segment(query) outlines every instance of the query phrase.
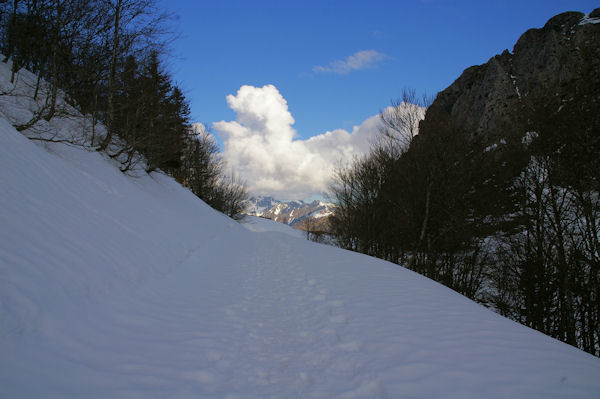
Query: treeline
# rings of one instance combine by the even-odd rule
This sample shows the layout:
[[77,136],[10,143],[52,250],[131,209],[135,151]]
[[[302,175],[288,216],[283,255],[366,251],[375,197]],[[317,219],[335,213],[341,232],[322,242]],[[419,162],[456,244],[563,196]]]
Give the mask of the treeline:
[[[226,176],[224,166],[218,155],[218,148],[212,137],[204,131],[196,131],[192,128],[188,101],[165,67],[163,59],[172,36],[169,32],[172,17],[160,11],[155,0],[14,0],[0,3],[0,45],[6,61],[12,61],[12,80],[16,80],[19,69],[25,68],[39,76],[32,95],[41,105],[30,120],[16,126],[19,131],[29,129],[42,119],[48,120],[65,112],[66,107],[61,106],[62,98],[92,120],[88,145],[106,153],[112,158],[119,161],[123,172],[142,167],[148,172],[159,169],[174,177],[213,207],[231,216],[239,215],[247,195],[243,185],[232,177]],[[99,121],[106,129],[97,129]]]
[[493,137],[465,131],[442,109],[430,107],[424,122],[418,123],[428,102],[407,91],[401,101],[381,113],[382,127],[379,140],[368,155],[337,171],[331,190],[338,206],[331,223],[339,246],[400,264],[437,281],[517,321],[598,356],[600,352],[600,136],[600,115],[596,93],[591,92],[567,103],[558,103],[548,99],[533,99],[516,112],[510,123],[500,129],[505,135]]

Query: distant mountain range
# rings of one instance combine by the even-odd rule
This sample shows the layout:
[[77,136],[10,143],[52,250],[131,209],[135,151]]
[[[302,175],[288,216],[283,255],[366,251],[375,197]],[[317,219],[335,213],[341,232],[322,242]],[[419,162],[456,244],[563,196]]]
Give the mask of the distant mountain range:
[[281,201],[269,196],[258,196],[249,198],[246,213],[249,215],[262,217],[286,224],[296,229],[303,230],[329,232],[328,219],[333,214],[334,204],[324,202],[316,200],[308,203],[301,200],[293,201]]

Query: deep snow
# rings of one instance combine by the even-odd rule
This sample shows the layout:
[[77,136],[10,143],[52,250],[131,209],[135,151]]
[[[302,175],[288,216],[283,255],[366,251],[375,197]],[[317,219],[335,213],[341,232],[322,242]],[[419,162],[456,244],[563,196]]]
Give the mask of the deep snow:
[[[246,227],[214,211],[167,176],[157,173],[128,178],[98,153],[60,144],[36,144],[14,130],[3,115],[22,113],[12,101],[1,101],[0,128],[0,398],[493,398],[600,398],[600,359],[503,318],[436,283],[391,263],[304,240],[272,229],[274,225],[257,222]],[[73,129],[73,121],[58,121],[57,126],[64,130]]]

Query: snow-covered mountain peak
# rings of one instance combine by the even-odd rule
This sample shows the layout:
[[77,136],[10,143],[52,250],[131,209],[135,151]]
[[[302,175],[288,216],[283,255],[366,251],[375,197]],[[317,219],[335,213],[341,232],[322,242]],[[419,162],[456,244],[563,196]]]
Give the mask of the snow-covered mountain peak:
[[291,226],[298,229],[307,230],[309,225],[313,228],[317,227],[318,230],[327,231],[328,228],[325,222],[324,218],[333,214],[334,204],[324,202],[319,200],[315,200],[309,203],[301,200],[285,201],[280,201],[276,200],[271,197],[252,197],[249,201],[247,209],[248,214],[254,216],[258,216],[280,222]]

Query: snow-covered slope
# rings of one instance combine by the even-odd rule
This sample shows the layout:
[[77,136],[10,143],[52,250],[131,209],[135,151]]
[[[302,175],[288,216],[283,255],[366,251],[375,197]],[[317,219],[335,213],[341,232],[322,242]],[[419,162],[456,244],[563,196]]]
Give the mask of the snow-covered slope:
[[251,231],[256,232],[278,232],[287,234],[294,237],[299,238],[306,239],[306,235],[302,232],[282,223],[273,220],[260,217],[257,216],[245,215],[241,222],[244,227]]
[[393,264],[274,232],[253,232],[217,213],[165,175],[126,177],[98,153],[58,144],[43,146],[21,136],[0,114],[0,398],[512,398],[595,398],[600,391],[600,359],[505,319],[434,282]]

